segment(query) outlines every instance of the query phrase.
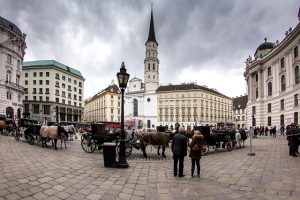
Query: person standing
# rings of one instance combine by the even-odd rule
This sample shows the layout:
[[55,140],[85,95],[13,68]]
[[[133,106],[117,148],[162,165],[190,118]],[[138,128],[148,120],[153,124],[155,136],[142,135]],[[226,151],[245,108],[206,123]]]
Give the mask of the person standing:
[[172,141],[172,146],[171,148],[173,153],[174,165],[174,176],[177,176],[177,172],[178,162],[179,160],[179,177],[181,177],[186,176],[183,174],[184,162],[184,158],[187,154],[187,139],[185,135],[184,134],[184,128],[182,127],[179,128],[179,133],[175,135]]
[[298,131],[298,130],[293,123],[291,125],[290,123],[289,129],[288,127],[286,133],[288,142],[289,150],[289,155],[295,157],[297,157],[296,153],[298,145],[297,147]]
[[190,145],[190,152],[189,156],[191,159],[191,174],[192,178],[194,177],[195,165],[197,165],[197,176],[200,177],[200,161],[202,154],[202,145],[204,137],[201,134],[197,129],[194,133],[194,136],[192,137],[192,141]]

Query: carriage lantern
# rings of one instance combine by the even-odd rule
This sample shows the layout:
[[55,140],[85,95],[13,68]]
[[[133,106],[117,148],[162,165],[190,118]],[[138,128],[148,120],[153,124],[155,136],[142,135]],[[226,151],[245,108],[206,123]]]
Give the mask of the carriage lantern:
[[129,167],[128,163],[126,159],[126,153],[125,155],[126,146],[125,139],[124,120],[124,92],[127,86],[127,85],[129,78],[130,75],[127,73],[126,74],[126,70],[124,62],[122,62],[120,70],[121,71],[117,73],[118,83],[119,83],[119,87],[121,90],[121,124],[120,143],[120,150],[118,164],[117,166],[121,168],[125,168]]

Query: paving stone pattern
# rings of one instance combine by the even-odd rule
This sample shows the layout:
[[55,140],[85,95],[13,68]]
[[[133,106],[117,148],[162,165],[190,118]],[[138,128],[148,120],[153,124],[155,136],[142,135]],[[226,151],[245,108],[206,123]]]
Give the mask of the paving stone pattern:
[[130,167],[126,169],[104,168],[102,151],[96,151],[90,154],[83,151],[80,145],[80,141],[68,141],[68,149],[59,149],[55,151],[52,147],[42,148],[40,144],[31,145],[23,139],[17,141],[12,137],[0,135],[0,200],[31,199],[35,200],[44,199],[73,199],[77,200],[88,199],[92,200],[101,199],[107,200],[120,199],[186,199],[191,200],[196,199],[213,200],[242,199],[300,199],[300,158],[289,157],[286,138],[280,135],[276,138],[262,137],[253,140],[253,150],[257,156],[247,156],[249,149],[249,139],[246,143],[246,148],[234,150],[230,152],[224,151],[213,152],[201,158],[201,178],[190,178],[190,159],[186,156],[185,163],[185,178],[173,177],[173,165],[170,148],[166,150],[167,160],[156,155],[156,149],[148,146],[149,159],[143,159],[141,151],[135,150],[128,160]]

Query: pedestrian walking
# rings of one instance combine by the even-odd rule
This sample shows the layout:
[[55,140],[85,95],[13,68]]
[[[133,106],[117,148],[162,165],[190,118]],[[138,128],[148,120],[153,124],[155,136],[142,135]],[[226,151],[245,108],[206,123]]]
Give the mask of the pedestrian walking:
[[284,125],[281,125],[280,130],[281,135],[284,135],[285,127]]
[[203,136],[200,132],[201,131],[196,130],[194,133],[191,144],[189,145],[190,147],[190,152],[189,156],[191,159],[191,174],[192,178],[194,177],[195,165],[197,166],[197,176],[200,177],[200,161],[202,154],[202,146],[204,137]]
[[269,130],[267,126],[265,128],[265,136],[269,135],[268,134],[268,132]]
[[184,128],[182,127],[179,128],[179,133],[175,135],[172,141],[172,146],[171,148],[173,153],[174,165],[174,176],[177,176],[178,168],[178,160],[179,162],[179,174],[178,172],[179,177],[181,177],[186,176],[183,174],[184,164],[184,158],[187,154],[187,139],[185,135],[184,134]]
[[298,130],[293,123],[287,128],[287,129],[286,133],[288,142],[289,150],[289,155],[294,157],[298,157],[297,156],[296,152],[298,147],[298,142],[299,132]]

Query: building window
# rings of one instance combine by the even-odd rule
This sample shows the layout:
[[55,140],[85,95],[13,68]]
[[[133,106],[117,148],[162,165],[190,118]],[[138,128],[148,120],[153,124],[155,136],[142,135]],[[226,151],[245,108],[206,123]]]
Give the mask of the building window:
[[257,83],[258,81],[258,74],[255,74],[255,79]]
[[271,111],[271,103],[269,103],[268,106],[268,113],[272,112]]
[[148,69],[150,72],[150,63],[148,63]]
[[36,96],[33,96],[33,101],[36,101]]
[[33,104],[33,113],[38,114],[39,114],[39,104]]
[[50,73],[48,72],[46,72],[46,77],[49,77],[50,75]]
[[111,114],[115,113],[112,111],[115,109],[111,108]]
[[153,71],[155,71],[155,63],[153,63]]
[[49,102],[49,98],[50,97],[46,96],[46,101]]
[[36,88],[33,88],[33,94],[37,94]]
[[49,94],[49,88],[46,88],[46,90],[45,94]]
[[280,102],[280,109],[283,110],[284,110],[284,99],[281,99]]
[[43,85],[43,80],[39,80],[39,85]]
[[65,84],[63,82],[62,87],[63,88],[65,88]]
[[39,101],[43,101],[43,97],[41,96],[39,96]]
[[65,104],[65,99],[62,99],[62,104]]
[[294,124],[297,125],[298,123],[298,112],[295,112],[294,115]]
[[286,89],[286,82],[285,75],[282,75],[281,78],[281,91],[285,91]]
[[8,54],[7,55],[7,61],[6,59],[7,64],[12,64],[12,55]]
[[268,126],[271,126],[271,116],[269,116],[268,119]]
[[16,75],[16,85],[19,86],[20,79],[20,75]]
[[43,72],[39,72],[39,77],[43,77]]
[[36,72],[33,72],[33,77],[36,77],[37,76]]
[[12,74],[10,70],[7,70],[6,73],[6,83],[11,83],[11,80]]
[[46,85],[49,85],[49,80],[46,80]]
[[285,124],[284,121],[284,115],[280,115],[280,125],[284,125]]
[[56,98],[56,103],[59,103],[59,98]]
[[297,45],[294,49],[294,58],[297,58],[298,56],[298,47]]
[[43,94],[43,88],[39,88],[39,94]]
[[269,82],[268,85],[268,96],[272,96],[272,82]]
[[43,113],[46,114],[50,114],[50,105],[43,105]]
[[59,74],[57,72],[55,78],[59,80],[60,80]]
[[258,90],[258,86],[256,89],[256,99],[257,99],[259,95]]
[[297,107],[299,105],[298,102],[298,94],[295,94],[294,97],[294,107]]
[[254,106],[252,106],[252,115],[256,114],[256,107]]
[[25,95],[26,94],[28,94],[28,88],[24,88]]
[[25,96],[25,100],[28,100],[28,96]]
[[299,84],[300,82],[300,75],[299,66],[296,66],[294,72],[295,70],[295,84]]
[[25,77],[28,77],[28,73],[25,73]]
[[56,90],[55,95],[59,96],[59,90]]
[[280,61],[280,65],[282,69],[283,68],[285,67],[285,62],[283,57]]
[[11,92],[7,92],[7,99],[11,100]]
[[68,78],[68,82],[71,83],[71,78]]
[[65,81],[65,76],[62,76],[62,80]]
[[269,77],[270,76],[272,75],[271,67],[272,66],[268,67],[267,72]]
[[36,85],[36,80],[33,80],[33,85]]
[[133,101],[133,116],[138,116],[138,101],[139,100],[135,99]]

